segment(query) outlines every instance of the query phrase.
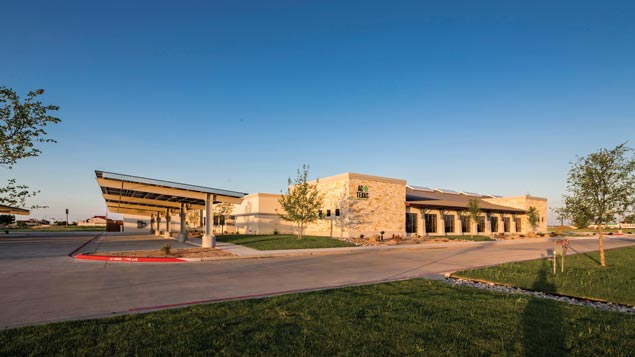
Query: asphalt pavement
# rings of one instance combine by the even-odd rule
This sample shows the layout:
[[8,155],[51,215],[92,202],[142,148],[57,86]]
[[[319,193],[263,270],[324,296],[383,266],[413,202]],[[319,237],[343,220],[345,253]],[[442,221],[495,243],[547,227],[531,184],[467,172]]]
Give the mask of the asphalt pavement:
[[[46,233],[17,237],[0,237],[0,326],[5,328],[59,321],[102,317],[236,299],[241,299],[388,281],[417,277],[437,277],[452,271],[513,261],[534,259],[547,256],[554,243],[545,240],[533,241],[510,241],[480,244],[435,246],[425,249],[361,249],[337,254],[292,256],[228,260],[193,263],[118,263],[76,260],[67,255],[100,233],[83,233],[71,234]],[[572,252],[582,252],[597,250],[597,239],[583,239],[571,241]],[[606,248],[635,245],[635,239],[610,237],[605,240]]]

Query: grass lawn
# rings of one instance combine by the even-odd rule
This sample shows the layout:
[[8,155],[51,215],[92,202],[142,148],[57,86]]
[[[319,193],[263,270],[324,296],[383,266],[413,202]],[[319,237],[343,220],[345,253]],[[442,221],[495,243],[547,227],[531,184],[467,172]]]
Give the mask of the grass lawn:
[[477,235],[469,236],[471,235],[468,234],[464,235],[453,235],[434,237],[433,238],[447,239],[450,240],[458,240],[477,241],[492,241],[494,240],[487,236]]
[[241,301],[237,301],[97,320],[77,321],[0,331],[0,355],[161,355],[263,355],[268,356],[329,355],[528,355],[631,355],[635,348],[635,316],[563,304],[550,300],[445,285],[441,282],[415,279],[406,281]]
[[[552,272],[552,262],[546,259],[511,263],[492,267],[456,272],[453,276],[485,280],[514,286],[529,289],[575,296],[595,298],[624,304],[635,305],[635,266],[633,257],[635,257],[635,247],[605,250],[607,267],[603,269],[599,264],[599,253],[596,252],[565,256],[565,272],[560,274],[559,265],[556,276]],[[570,248],[569,253],[574,253]]]
[[295,235],[221,235],[216,237],[218,241],[231,243],[241,245],[260,250],[298,249],[319,248],[346,247],[351,247],[356,246],[351,243],[327,237],[313,236],[305,236],[299,241]]

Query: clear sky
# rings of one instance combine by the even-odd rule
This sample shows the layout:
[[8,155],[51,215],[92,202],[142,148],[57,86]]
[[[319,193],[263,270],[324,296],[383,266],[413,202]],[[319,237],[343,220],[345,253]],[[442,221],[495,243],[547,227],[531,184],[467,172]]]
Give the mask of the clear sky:
[[102,2],[8,1],[0,6],[3,30],[0,52],[0,83],[25,95],[29,89],[45,88],[44,102],[59,105],[62,122],[48,131],[59,143],[42,145],[42,156],[21,161],[13,170],[0,169],[0,180],[11,177],[42,191],[34,202],[51,208],[32,212],[32,216],[62,219],[68,207],[73,221],[106,212],[94,175],[96,169],[246,192],[280,192],[302,163],[310,164],[312,179],[349,171],[405,179],[411,184],[502,195],[530,194],[549,198],[549,206],[558,206],[566,187],[566,173],[575,157],[628,141],[635,147],[635,3],[631,1],[356,1],[195,1]]

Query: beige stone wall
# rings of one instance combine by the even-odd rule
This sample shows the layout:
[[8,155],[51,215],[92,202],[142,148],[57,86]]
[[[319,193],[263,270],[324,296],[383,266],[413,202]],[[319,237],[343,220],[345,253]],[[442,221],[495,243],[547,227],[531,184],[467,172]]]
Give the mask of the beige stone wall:
[[[358,237],[361,233],[366,236],[379,235],[379,231],[384,231],[386,236],[391,236],[392,234],[405,235],[405,203],[406,181],[402,180],[351,173],[343,174],[319,180],[317,184],[319,189],[324,195],[324,214],[329,208],[334,216],[335,208],[340,208],[340,217],[325,218],[307,227],[307,234],[329,236],[333,226],[333,237]],[[358,198],[358,189],[361,185],[362,193]]]
[[[531,207],[536,207],[539,213],[540,221],[536,230],[538,232],[547,232],[547,199],[528,195],[523,196],[506,197],[496,198],[486,198],[485,201],[495,204],[516,208],[527,210]],[[525,234],[531,232],[532,230],[525,213],[520,215],[521,221],[521,233]]]

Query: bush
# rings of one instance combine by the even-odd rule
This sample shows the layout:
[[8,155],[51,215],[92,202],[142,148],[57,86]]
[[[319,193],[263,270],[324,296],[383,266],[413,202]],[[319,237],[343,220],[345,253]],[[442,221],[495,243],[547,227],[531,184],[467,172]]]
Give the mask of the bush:
[[170,254],[171,250],[171,245],[169,243],[165,243],[161,248],[161,252],[166,256]]
[[278,235],[279,233],[280,232],[276,229],[274,229],[273,234],[274,235]]
[[361,239],[365,238],[364,237],[364,234],[360,234],[359,237]]

